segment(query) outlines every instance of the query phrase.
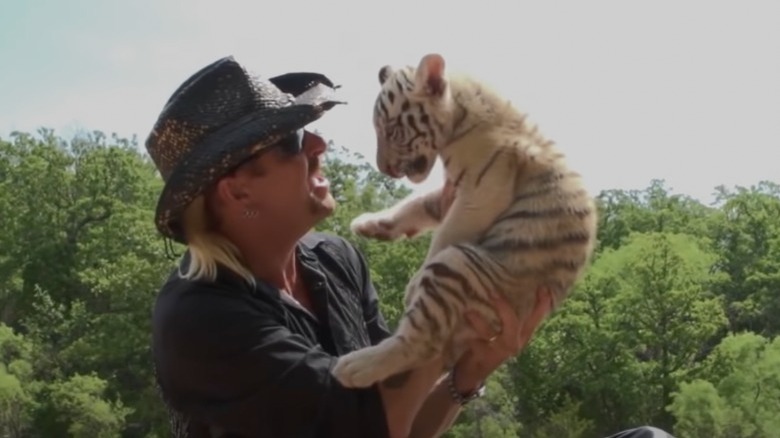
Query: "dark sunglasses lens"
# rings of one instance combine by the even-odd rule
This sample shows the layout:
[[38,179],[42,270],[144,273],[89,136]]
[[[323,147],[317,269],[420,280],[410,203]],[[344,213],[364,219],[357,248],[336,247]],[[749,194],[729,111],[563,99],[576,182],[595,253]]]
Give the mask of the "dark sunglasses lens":
[[284,140],[280,141],[279,147],[284,154],[292,156],[296,155],[302,151],[303,145],[304,132],[302,129],[297,131],[289,137]]

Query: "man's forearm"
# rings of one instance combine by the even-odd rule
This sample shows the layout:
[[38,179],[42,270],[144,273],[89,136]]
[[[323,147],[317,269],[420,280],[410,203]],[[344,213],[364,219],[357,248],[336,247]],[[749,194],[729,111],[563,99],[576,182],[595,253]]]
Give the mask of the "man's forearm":
[[380,384],[379,388],[385,408],[385,412],[391,438],[406,438],[414,428],[414,424],[419,417],[419,413],[430,397],[430,389],[437,384],[437,379],[441,375],[442,367],[439,360],[414,370],[401,373],[386,380]]
[[[437,383],[425,401],[415,418],[410,435],[411,438],[422,438],[437,437],[451,428],[463,408],[453,399],[448,386],[450,376],[446,373]],[[476,390],[481,381],[472,373],[463,373],[459,370],[455,384],[457,392],[466,393]]]
[[448,390],[448,375],[444,375],[436,384],[416,416],[412,426],[410,438],[423,438],[438,437],[450,428],[458,416],[461,411],[461,406],[454,401]]

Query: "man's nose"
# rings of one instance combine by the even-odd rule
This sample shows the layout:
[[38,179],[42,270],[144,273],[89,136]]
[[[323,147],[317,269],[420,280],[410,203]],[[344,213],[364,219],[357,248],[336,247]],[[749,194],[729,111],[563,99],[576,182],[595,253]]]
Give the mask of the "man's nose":
[[327,144],[323,138],[319,135],[308,131],[305,131],[303,142],[303,148],[305,153],[310,156],[315,156],[319,155],[323,153],[327,150]]

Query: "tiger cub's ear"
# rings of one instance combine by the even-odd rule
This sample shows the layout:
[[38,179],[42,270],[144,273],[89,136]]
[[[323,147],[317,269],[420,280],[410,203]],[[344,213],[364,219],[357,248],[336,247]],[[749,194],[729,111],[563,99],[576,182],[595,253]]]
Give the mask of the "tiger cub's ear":
[[393,73],[393,69],[390,65],[386,65],[382,67],[381,67],[378,73],[378,77],[380,85],[383,85],[386,81],[389,76]]
[[427,95],[433,97],[440,97],[445,93],[447,82],[445,72],[445,60],[440,54],[432,53],[422,57],[416,72],[416,83],[418,90],[423,92]]

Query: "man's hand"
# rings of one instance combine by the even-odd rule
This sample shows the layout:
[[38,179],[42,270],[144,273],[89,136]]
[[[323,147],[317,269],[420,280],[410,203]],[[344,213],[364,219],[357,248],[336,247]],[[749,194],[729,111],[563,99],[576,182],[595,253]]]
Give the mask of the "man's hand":
[[475,390],[494,371],[507,360],[518,355],[531,339],[536,330],[552,309],[552,299],[551,294],[547,289],[543,288],[537,291],[537,303],[529,317],[524,321],[518,321],[511,306],[501,294],[494,293],[491,297],[502,324],[502,332],[497,334],[485,320],[476,312],[467,312],[466,316],[473,328],[478,334],[478,339],[473,340],[464,356],[456,363],[456,389],[463,393],[468,393]]
[[[454,374],[455,389],[462,394],[473,393],[487,378],[491,373],[508,359],[518,354],[527,344],[537,328],[552,309],[551,294],[545,288],[537,292],[537,303],[530,316],[522,323],[516,317],[506,299],[494,293],[492,298],[502,324],[502,333],[496,335],[488,323],[476,314],[465,314],[481,338],[472,342],[466,353],[456,364]],[[449,383],[446,378],[440,380],[416,416],[410,435],[410,438],[439,436],[451,427],[461,410],[460,405],[454,402],[449,389]],[[443,365],[442,360],[437,360],[438,365]]]

